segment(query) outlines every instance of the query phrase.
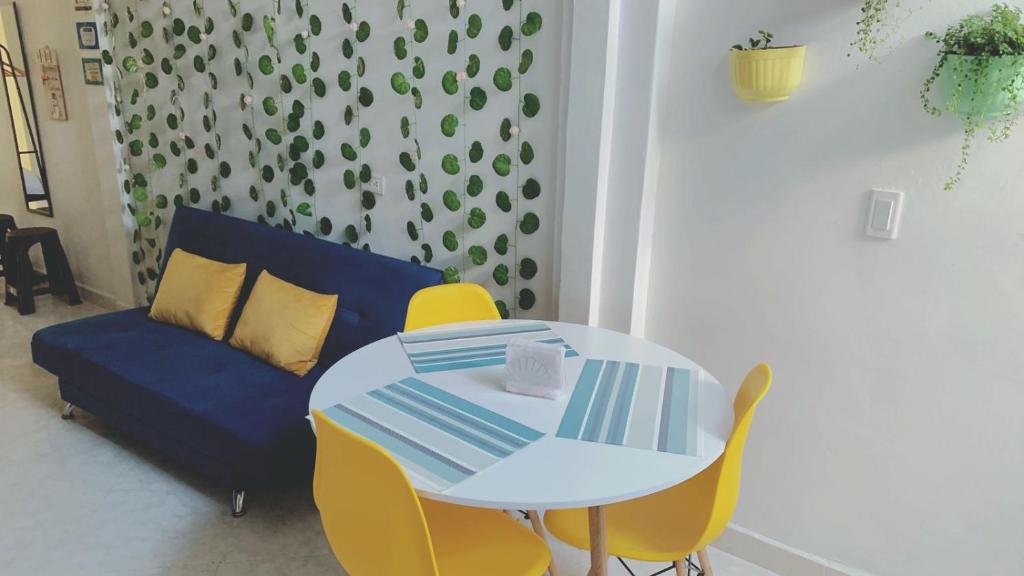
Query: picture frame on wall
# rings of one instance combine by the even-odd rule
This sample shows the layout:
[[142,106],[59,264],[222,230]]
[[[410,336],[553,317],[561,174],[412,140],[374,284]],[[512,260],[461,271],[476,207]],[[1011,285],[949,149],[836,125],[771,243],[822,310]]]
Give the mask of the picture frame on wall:
[[92,0],[73,0],[74,10],[83,12],[92,10],[93,4]]
[[102,60],[98,58],[82,58],[82,64],[83,78],[86,85],[103,85],[103,79]]
[[83,50],[94,50],[99,49],[99,35],[97,26],[95,22],[90,21],[88,22],[77,22],[76,26],[79,48]]

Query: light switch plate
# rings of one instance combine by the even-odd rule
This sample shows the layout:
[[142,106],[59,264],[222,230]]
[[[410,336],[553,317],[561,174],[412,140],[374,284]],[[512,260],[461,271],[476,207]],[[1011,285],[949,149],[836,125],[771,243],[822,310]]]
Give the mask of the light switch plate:
[[902,214],[904,195],[903,191],[876,189],[872,191],[867,214],[865,233],[870,237],[892,240],[898,238]]

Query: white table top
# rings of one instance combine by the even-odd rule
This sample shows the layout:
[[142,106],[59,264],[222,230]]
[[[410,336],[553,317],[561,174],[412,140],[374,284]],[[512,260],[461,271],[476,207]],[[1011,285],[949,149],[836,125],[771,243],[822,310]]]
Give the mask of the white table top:
[[[410,375],[545,433],[543,438],[441,493],[410,476],[419,495],[430,499],[483,508],[510,509],[559,509],[604,505],[651,494],[691,478],[712,464],[722,453],[733,426],[733,407],[728,393],[709,372],[700,369],[700,419],[698,428],[703,446],[702,456],[696,457],[560,438],[554,436],[586,357],[692,369],[701,368],[688,359],[661,346],[631,336],[604,329],[557,322],[545,322],[580,353],[580,357],[566,359],[566,378],[571,389],[558,401],[511,394],[504,391],[504,366],[489,367],[416,375],[396,335],[376,342],[343,358],[321,377],[311,394],[310,409],[324,409]],[[489,323],[466,323],[470,326]]]

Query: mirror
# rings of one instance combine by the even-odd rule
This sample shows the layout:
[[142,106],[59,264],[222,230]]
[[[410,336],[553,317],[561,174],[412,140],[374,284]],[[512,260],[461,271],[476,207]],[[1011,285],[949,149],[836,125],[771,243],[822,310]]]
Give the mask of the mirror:
[[21,29],[16,6],[13,2],[0,2],[0,63],[4,87],[5,106],[13,131],[0,137],[11,139],[20,175],[22,193],[29,212],[52,217],[53,211],[38,127],[38,122],[32,90],[28,59],[24,52]]

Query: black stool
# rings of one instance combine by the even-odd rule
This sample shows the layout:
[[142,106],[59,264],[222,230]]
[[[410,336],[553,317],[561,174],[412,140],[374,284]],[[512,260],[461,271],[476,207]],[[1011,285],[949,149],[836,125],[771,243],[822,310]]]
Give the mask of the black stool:
[[4,257],[6,240],[6,236],[9,230],[17,229],[14,218],[13,216],[6,214],[0,214],[0,278],[5,277],[4,268]]
[[[7,232],[4,258],[6,282],[5,293],[5,304],[13,306],[16,302],[19,313],[23,315],[35,312],[34,296],[44,294],[57,294],[66,296],[69,305],[81,304],[81,299],[56,229],[44,227],[34,227],[11,230]],[[46,271],[45,275],[37,275],[33,269],[28,250],[36,244],[41,244]]]

